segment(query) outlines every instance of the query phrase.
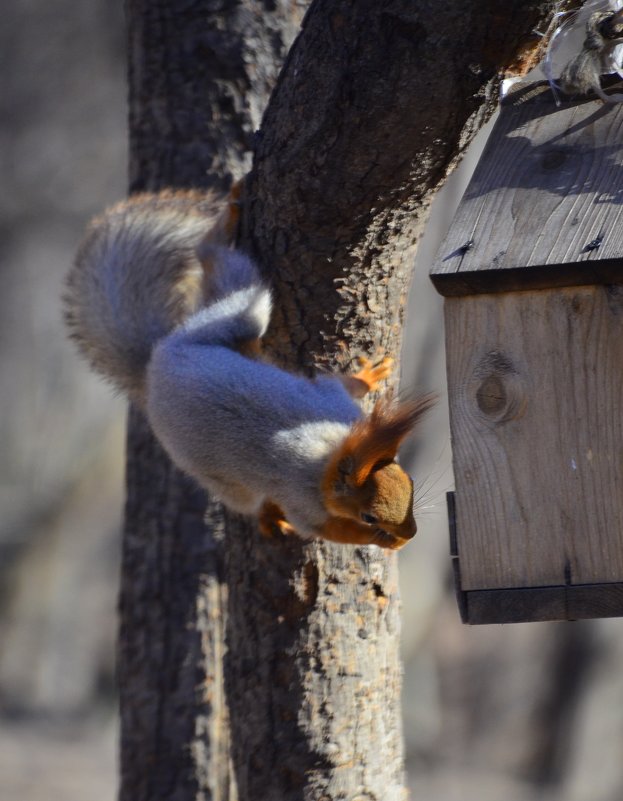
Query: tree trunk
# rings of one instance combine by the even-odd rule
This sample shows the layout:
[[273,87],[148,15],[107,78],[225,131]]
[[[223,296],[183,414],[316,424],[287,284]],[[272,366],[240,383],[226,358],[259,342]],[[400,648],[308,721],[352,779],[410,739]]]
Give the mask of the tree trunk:
[[[493,31],[487,3],[466,3],[400,2],[315,0],[305,19],[303,33],[295,42],[265,114],[248,189],[245,243],[269,275],[277,306],[269,340],[279,361],[300,370],[315,364],[341,370],[355,354],[399,354],[402,317],[415,241],[424,223],[431,195],[497,100],[496,70],[512,57],[521,33],[529,34],[540,18],[537,4],[507,3],[498,14],[499,31]],[[405,797],[400,712],[399,620],[396,557],[374,547],[356,548],[291,540],[276,546],[228,528],[226,572],[229,590],[226,682],[231,719],[233,759],[241,798],[337,800],[343,798],[397,800]]]
[[[126,510],[121,587],[121,626],[118,661],[121,714],[121,801],[194,800],[233,801],[237,796],[230,769],[228,716],[224,696],[223,664],[226,591],[223,575],[223,520],[220,506],[208,503],[205,495],[171,465],[138,411],[132,410],[129,424]],[[286,0],[258,10],[256,3],[208,0],[181,2],[129,0],[130,188],[135,191],[171,186],[227,186],[248,169],[253,135],[287,49],[296,33],[306,2]]]
[[[405,798],[400,718],[399,623],[396,558],[373,547],[357,548],[291,539],[278,544],[262,541],[248,522],[228,515],[225,539],[199,533],[200,507],[191,488],[157,458],[144,427],[135,420],[130,437],[127,523],[122,600],[123,623],[120,656],[123,726],[121,799],[226,799],[235,783],[243,801],[325,801]],[[544,19],[554,3],[478,0],[440,4],[427,0],[315,0],[287,60],[258,136],[255,164],[247,186],[243,240],[270,277],[277,303],[269,342],[277,359],[288,366],[342,368],[354,354],[399,353],[402,315],[413,251],[433,192],[496,103],[498,69],[511,61],[524,38]],[[238,35],[211,23],[210,2],[175,4],[175,15],[158,4],[131,3],[132,186],[204,185],[207,169],[217,181],[245,151],[244,133],[236,140],[236,122],[226,134],[235,140],[215,147],[209,133],[222,113],[239,110],[255,89],[248,77],[228,80],[223,102],[207,91],[206,59],[230,79],[228,57],[216,58],[214,39]],[[220,698],[222,641],[218,632],[225,581],[227,588],[225,679],[229,721]],[[227,767],[228,725],[231,729],[231,775]],[[275,42],[263,29],[260,40]],[[267,13],[249,23],[265,23]]]

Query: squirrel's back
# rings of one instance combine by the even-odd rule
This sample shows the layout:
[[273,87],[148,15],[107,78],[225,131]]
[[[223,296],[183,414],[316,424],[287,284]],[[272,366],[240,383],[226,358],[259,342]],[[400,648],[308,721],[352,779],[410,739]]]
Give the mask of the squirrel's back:
[[90,223],[67,279],[65,298],[65,316],[72,337],[93,368],[134,400],[142,400],[146,367],[155,343],[196,310],[202,298],[202,268],[196,254],[197,247],[217,221],[225,199],[214,194],[185,191],[165,191],[157,194],[142,194],[113,206]]

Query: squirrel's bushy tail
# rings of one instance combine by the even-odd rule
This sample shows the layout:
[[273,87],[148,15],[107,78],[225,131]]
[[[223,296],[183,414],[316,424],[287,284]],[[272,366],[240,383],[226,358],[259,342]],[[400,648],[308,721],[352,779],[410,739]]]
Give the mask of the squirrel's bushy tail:
[[223,199],[197,192],[166,192],[141,195],[112,207],[91,222],[67,279],[65,297],[65,317],[72,337],[93,368],[134,400],[142,401],[146,369],[154,344],[192,315],[206,300],[211,303],[228,293],[259,282],[256,269],[247,258],[217,258],[220,248],[211,248],[211,243],[223,241],[226,237],[220,233]]

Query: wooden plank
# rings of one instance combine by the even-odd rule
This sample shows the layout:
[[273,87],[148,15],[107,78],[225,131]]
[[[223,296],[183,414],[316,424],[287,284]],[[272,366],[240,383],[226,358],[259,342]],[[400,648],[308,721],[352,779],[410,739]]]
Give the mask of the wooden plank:
[[537,90],[527,99],[520,93],[503,108],[430,274],[440,293],[450,296],[480,292],[623,281],[623,104],[606,105],[600,101],[566,102],[557,108],[548,89]]
[[462,622],[468,623],[467,615],[466,594],[462,589],[460,573],[460,564],[458,556],[458,542],[456,528],[455,497],[455,493],[452,491],[446,493],[450,541],[450,551],[456,599]]
[[535,621],[560,621],[568,619],[565,597],[565,587],[546,587],[526,589],[506,589],[465,592],[466,622],[471,625],[515,623]]
[[611,584],[573,586],[566,589],[568,619],[575,620],[593,618],[617,617],[623,615],[623,583],[613,583]]
[[623,287],[582,287],[476,296],[445,300],[447,361],[456,494],[456,524],[462,588],[466,590],[615,582],[623,578],[623,417],[620,406],[623,395]]
[[575,586],[542,587],[525,589],[507,589],[463,592],[466,612],[463,621],[471,625],[512,623],[536,621],[558,621],[623,616],[623,583],[603,584]]
[[453,557],[451,561],[452,566],[455,590],[455,596],[462,623],[469,623],[467,600],[467,593],[461,589],[460,570],[460,563],[458,557]]
[[446,493],[446,497],[449,529],[450,541],[450,555],[454,557],[458,557],[458,542],[456,528],[456,518],[455,495],[456,494],[452,491]]
[[623,282],[623,259],[605,260],[532,266],[527,267],[478,270],[455,273],[443,273],[431,274],[431,278],[439,294],[446,297],[458,297],[475,294],[491,293],[562,287],[593,285],[597,284],[606,285]]

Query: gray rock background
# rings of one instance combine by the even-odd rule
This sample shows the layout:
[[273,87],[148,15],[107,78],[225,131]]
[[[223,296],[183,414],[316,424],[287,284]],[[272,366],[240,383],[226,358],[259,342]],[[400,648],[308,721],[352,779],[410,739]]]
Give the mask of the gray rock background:
[[[0,154],[4,184],[0,202],[0,362],[0,662],[0,797],[3,801],[112,800],[115,792],[115,711],[113,669],[123,467],[124,405],[88,374],[64,336],[59,300],[63,276],[87,218],[124,193],[126,186],[126,127],[123,20],[120,7],[100,0],[42,2],[29,0],[5,8],[0,32],[2,125]],[[425,437],[409,447],[407,455],[422,483],[419,539],[402,553],[405,676],[404,706],[409,775],[414,798],[440,801],[620,801],[623,797],[623,624],[620,620],[473,628],[460,625],[450,584],[444,493],[452,486],[446,404],[442,401],[425,425]],[[405,388],[444,390],[444,365],[441,302],[428,283],[427,270],[440,238],[449,224],[474,159],[470,157],[435,202],[432,221],[418,256],[403,359]]]

